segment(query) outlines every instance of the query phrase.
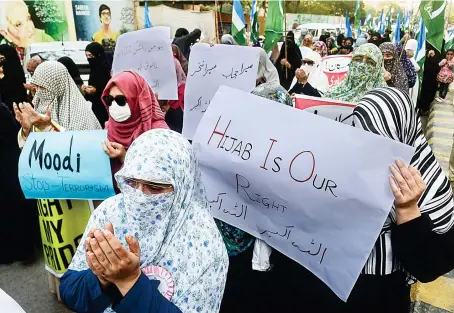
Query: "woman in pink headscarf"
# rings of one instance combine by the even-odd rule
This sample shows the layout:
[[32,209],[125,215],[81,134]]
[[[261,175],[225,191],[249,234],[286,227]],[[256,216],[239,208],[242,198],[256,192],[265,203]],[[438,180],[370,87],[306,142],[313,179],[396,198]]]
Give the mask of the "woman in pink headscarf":
[[157,128],[168,128],[158,102],[152,90],[144,79],[138,74],[132,71],[124,71],[111,78],[103,92],[102,96],[102,100],[109,114],[109,118],[105,125],[108,135],[108,141],[102,144],[105,151],[111,159],[112,173],[115,174],[122,166],[126,151],[134,140],[143,133],[149,130]]
[[316,41],[313,45],[313,47],[314,51],[318,52],[322,58],[326,56],[328,54],[328,50],[326,44],[322,41]]
[[178,94],[178,100],[160,101],[162,110],[165,112],[165,120],[170,129],[177,132],[182,133],[183,121],[184,102],[184,98],[186,79],[186,75],[179,61],[174,56],[175,67],[176,71]]

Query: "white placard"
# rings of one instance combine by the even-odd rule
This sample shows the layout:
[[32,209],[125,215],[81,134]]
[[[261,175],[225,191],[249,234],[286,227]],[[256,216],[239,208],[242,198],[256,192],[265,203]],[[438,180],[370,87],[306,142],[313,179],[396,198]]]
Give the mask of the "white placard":
[[373,247],[393,203],[393,197],[390,189],[388,165],[398,158],[408,162],[413,154],[413,148],[387,138],[231,88],[223,86],[215,95],[197,130],[193,142],[203,174],[203,180],[208,193],[208,200],[214,216],[255,236],[304,266],[329,286],[342,300],[346,301]]
[[168,100],[178,100],[176,72],[170,38],[170,27],[153,27],[123,34],[119,37],[117,41],[112,68],[114,75],[122,71],[128,70],[132,70],[143,76],[155,93],[159,95],[159,99]]
[[224,85],[234,87],[247,92],[252,91],[256,84],[256,78],[258,70],[259,55],[260,50],[255,48],[229,45],[215,45],[211,47],[207,44],[195,44],[191,50],[188,73],[185,90],[183,134],[187,139],[192,139],[199,123],[203,115],[210,103],[219,86]]

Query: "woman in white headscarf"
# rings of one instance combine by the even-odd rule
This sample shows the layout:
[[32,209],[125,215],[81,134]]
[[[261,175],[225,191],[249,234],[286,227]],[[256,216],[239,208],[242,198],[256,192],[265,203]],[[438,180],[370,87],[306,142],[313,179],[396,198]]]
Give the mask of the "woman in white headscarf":
[[267,83],[274,83],[279,85],[280,83],[279,79],[279,75],[276,68],[269,58],[267,54],[264,49],[258,47],[254,49],[260,49],[259,63],[257,76],[256,81],[256,85],[259,85],[266,82]]
[[130,147],[127,153],[123,168],[115,176],[122,193],[106,200],[93,212],[68,271],[62,276],[60,291],[63,302],[72,310],[78,312],[189,313],[215,313],[219,311],[228,269],[228,258],[225,246],[207,204],[206,192],[203,184],[195,153],[188,141],[176,132],[162,129],[153,129],[139,136]]
[[[416,61],[415,59],[415,55],[417,50],[417,44],[418,46],[417,40],[413,39],[409,39],[406,44],[405,48],[407,55],[414,67],[416,72],[418,73],[420,69],[420,67]],[[416,105],[418,97],[419,85],[419,80],[417,77],[415,85],[409,90],[410,99],[411,98],[414,105]]]
[[322,68],[322,59],[319,53],[312,51],[305,56],[303,60],[303,64],[300,69],[296,70],[296,74],[294,80],[293,80],[291,89],[289,90],[289,94],[302,94],[317,97],[321,97],[327,90],[329,86],[329,82],[327,77]]

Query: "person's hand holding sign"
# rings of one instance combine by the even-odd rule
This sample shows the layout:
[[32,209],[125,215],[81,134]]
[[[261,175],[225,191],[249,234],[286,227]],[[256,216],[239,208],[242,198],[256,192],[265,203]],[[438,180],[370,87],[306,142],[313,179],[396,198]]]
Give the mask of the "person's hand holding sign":
[[103,277],[100,279],[101,285],[105,281],[115,284],[123,296],[132,288],[141,275],[140,264],[140,247],[137,239],[130,235],[125,236],[129,247],[129,251],[125,248],[109,229],[102,230],[96,229],[93,233],[94,238],[88,239],[88,245],[92,251],[87,251],[87,255],[96,272],[97,277]]
[[426,186],[419,171],[415,168],[406,166],[401,160],[396,160],[397,167],[392,165],[389,168],[392,174],[389,180],[390,182],[391,189],[395,198],[394,204],[396,211],[396,221],[398,225],[405,223],[414,219],[422,215],[421,214],[418,205],[418,201],[425,190]]
[[120,144],[115,142],[111,142],[107,140],[106,141],[102,141],[102,145],[103,149],[108,156],[113,159],[117,159],[122,163],[124,163],[124,161],[126,154],[126,150],[123,145]]

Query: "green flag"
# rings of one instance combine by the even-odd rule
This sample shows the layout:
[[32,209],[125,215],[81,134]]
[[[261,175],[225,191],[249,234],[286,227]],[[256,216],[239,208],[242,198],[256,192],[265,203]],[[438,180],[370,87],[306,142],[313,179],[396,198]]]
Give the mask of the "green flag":
[[354,27],[356,30],[360,28],[361,24],[360,7],[360,1],[358,0],[356,2],[356,4],[354,18],[355,18]]
[[426,39],[433,47],[441,53],[442,44],[444,35],[445,18],[446,0],[439,1],[431,0],[422,0],[420,4],[420,12],[425,25],[427,30]]
[[258,16],[257,4],[257,0],[253,0],[252,3],[252,5],[250,13],[250,22],[251,26],[250,31],[250,41],[254,43],[255,42],[258,40],[259,33]]
[[283,30],[284,17],[283,0],[277,0],[273,1],[268,1],[268,10],[266,18],[265,31],[264,49],[267,53],[272,50],[277,43],[280,39],[283,34],[284,28]]
[[445,51],[448,51],[446,50],[454,48],[454,29],[452,29],[449,33],[447,39],[446,37],[446,42],[444,48]]

